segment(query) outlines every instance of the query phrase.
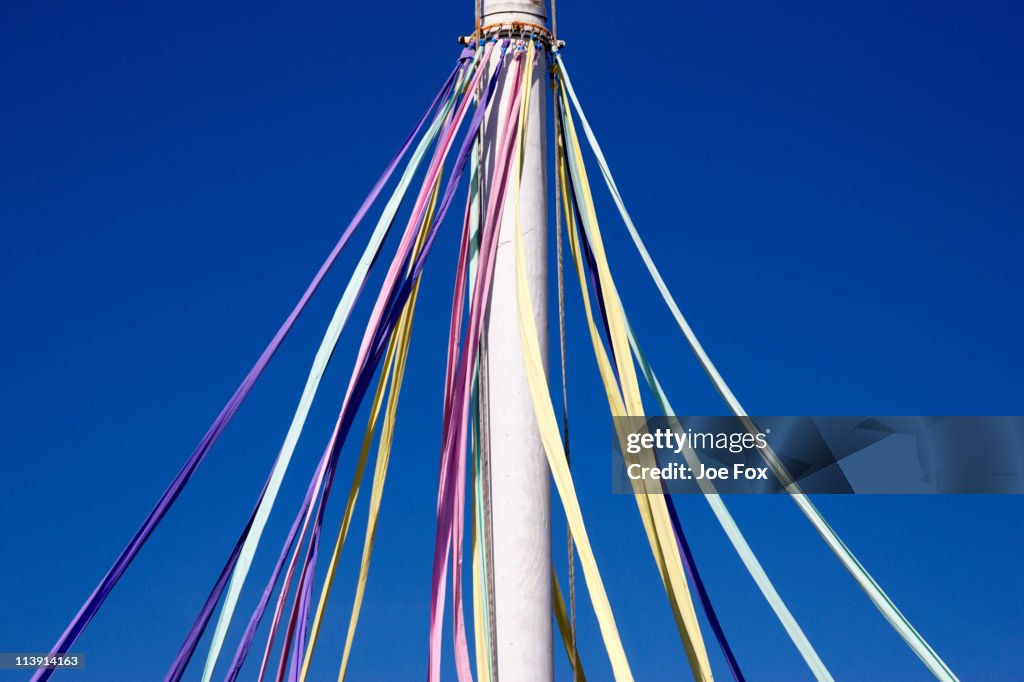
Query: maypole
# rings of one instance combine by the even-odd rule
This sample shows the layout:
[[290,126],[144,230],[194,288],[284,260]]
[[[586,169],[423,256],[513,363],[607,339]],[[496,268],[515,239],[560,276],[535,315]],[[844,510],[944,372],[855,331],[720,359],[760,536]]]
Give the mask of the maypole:
[[[372,189],[300,300],[130,541],[64,630],[32,680],[45,682],[72,648],[223,432],[354,232],[387,186],[394,185],[325,330],[283,440],[251,512],[163,680],[179,682],[193,661],[208,682],[225,669],[227,682],[242,674],[248,657],[259,678],[308,682],[315,652],[335,648],[339,682],[345,681],[367,583],[388,471],[421,274],[466,172],[470,178],[454,281],[444,386],[427,660],[429,682],[454,679],[442,666],[444,622],[450,606],[455,673],[459,682],[551,681],[553,677],[552,610],[575,680],[585,680],[575,634],[575,555],[615,680],[632,682],[633,676],[586,527],[568,460],[568,418],[559,425],[547,371],[548,311],[545,99],[550,66],[554,116],[556,234],[563,221],[593,352],[611,415],[645,420],[650,415],[641,390],[641,374],[665,416],[674,412],[629,323],[603,239],[576,123],[577,118],[629,234],[691,349],[734,414],[752,435],[760,435],[700,344],[669,291],[629,214],[565,69],[556,39],[546,28],[545,0],[476,0],[476,24],[447,79]],[[746,680],[686,539],[683,521],[659,476],[632,482],[637,507],[691,673],[697,682],[713,682],[713,671],[696,606],[700,605],[734,682]],[[292,461],[329,363],[362,292],[376,293],[334,427],[315,467],[299,473],[310,480],[274,564],[240,638],[235,638],[248,601],[243,591],[265,566],[253,562],[260,545],[272,543],[269,520]],[[821,515],[770,445],[755,446],[781,485],[883,615],[940,681],[958,679]],[[758,561],[710,478],[698,485],[737,554],[818,682],[834,679]],[[356,586],[348,604],[345,638],[325,619],[339,567],[351,557],[360,490],[370,491]],[[327,509],[338,500],[336,475],[367,398],[368,417],[355,465],[326,568]],[[551,480],[569,532],[569,609],[551,564]],[[559,233],[557,290],[563,402],[566,395],[563,259]],[[380,287],[367,286],[374,263],[383,262],[389,231],[402,233]],[[654,451],[646,444],[629,460],[658,473]],[[472,506],[472,570],[465,568],[467,506]],[[465,614],[464,585],[473,588],[472,638]],[[693,470],[700,466],[696,445],[679,446]],[[396,456],[421,457],[419,445]],[[372,484],[366,481],[375,444]]]
[[[520,340],[515,281],[515,247],[516,193],[508,192],[502,216],[486,336],[486,393],[488,422],[485,432],[488,437],[491,491],[490,500],[493,559],[495,637],[499,680],[551,680],[552,668],[550,475],[532,404]],[[547,289],[547,230],[545,129],[546,61],[541,53],[535,64],[524,64],[531,74],[518,210],[536,325],[542,350],[546,357],[548,340]],[[487,35],[528,36],[543,28],[547,19],[543,0],[483,0],[480,20]],[[483,177],[491,179],[497,138],[506,122],[499,119],[512,92],[513,70],[506,69],[498,86],[496,105],[483,123]],[[495,55],[489,68],[493,71],[499,58]]]

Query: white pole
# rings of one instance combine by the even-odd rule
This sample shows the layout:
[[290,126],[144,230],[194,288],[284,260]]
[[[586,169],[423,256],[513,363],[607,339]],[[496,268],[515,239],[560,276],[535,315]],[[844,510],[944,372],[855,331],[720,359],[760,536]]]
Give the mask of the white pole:
[[[514,192],[508,191],[501,225],[487,331],[489,423],[495,622],[499,682],[546,682],[552,680],[552,642],[550,476],[533,410],[520,344],[515,287]],[[546,360],[548,344],[547,279],[547,234],[545,129],[546,61],[542,54],[532,75],[525,154],[519,202],[527,270],[542,352]],[[483,0],[482,25],[518,22],[544,26],[547,18],[543,0]],[[484,121],[485,164],[489,178],[499,121],[495,115]],[[507,81],[499,84],[494,112],[504,109],[511,90]]]

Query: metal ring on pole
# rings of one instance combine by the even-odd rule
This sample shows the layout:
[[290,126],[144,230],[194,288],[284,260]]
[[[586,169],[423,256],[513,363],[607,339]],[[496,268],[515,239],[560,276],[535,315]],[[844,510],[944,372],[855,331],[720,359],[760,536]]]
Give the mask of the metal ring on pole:
[[[551,32],[544,26],[528,22],[505,22],[491,24],[480,27],[479,34],[481,40],[485,38],[511,37],[518,36],[525,39],[527,28],[531,33],[531,38],[535,39],[544,47],[553,52],[565,47],[565,40],[556,40]],[[458,37],[458,43],[465,45],[470,44],[476,37],[475,33],[471,35]]]

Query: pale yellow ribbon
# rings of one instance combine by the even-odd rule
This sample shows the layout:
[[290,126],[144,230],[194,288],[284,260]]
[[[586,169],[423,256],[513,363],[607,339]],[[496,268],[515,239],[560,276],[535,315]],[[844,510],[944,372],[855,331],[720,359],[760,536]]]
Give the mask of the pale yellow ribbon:
[[[566,117],[566,132],[569,152],[574,155],[578,195],[582,201],[581,210],[593,253],[608,319],[608,330],[619,374],[618,383],[594,320],[579,246],[575,231],[575,215],[569,202],[567,171],[563,154],[557,155],[570,246],[579,280],[592,343],[612,415],[635,417],[642,423],[644,411],[628,341],[624,314],[608,265],[578,141],[571,118]],[[659,569],[694,678],[709,682],[713,677],[663,495],[656,481],[633,481],[636,500],[652,551]],[[657,467],[651,451],[645,450],[638,455],[637,462],[648,467]],[[557,87],[564,108],[569,106],[563,88]],[[558,144],[563,148],[567,140],[559,139]]]
[[[341,523],[316,609],[300,673],[300,681],[305,682],[342,550],[346,540],[354,507],[357,499],[386,388],[388,397],[375,467],[360,571],[338,680],[344,678],[365,589],[385,479],[389,461],[398,401],[410,342],[412,321],[419,288],[417,280],[391,335],[377,389],[372,402],[367,426]],[[419,252],[432,223],[440,182],[439,173],[413,249],[413,257]]]
[[552,565],[552,581],[553,605],[555,617],[566,653],[571,667],[574,671],[574,682],[585,682],[586,678],[583,669],[573,638],[572,627],[561,588],[556,574]]
[[[584,523],[579,503],[567,464],[555,413],[549,393],[540,350],[525,267],[524,253],[518,207],[521,159],[518,154],[515,177],[516,235],[516,284],[520,334],[529,387],[542,442],[560,499],[564,508],[568,524],[577,545],[586,583],[616,680],[633,680],[632,675]],[[530,90],[527,86],[520,123],[520,146],[525,135],[525,124]],[[531,42],[527,61],[532,63],[533,47]]]

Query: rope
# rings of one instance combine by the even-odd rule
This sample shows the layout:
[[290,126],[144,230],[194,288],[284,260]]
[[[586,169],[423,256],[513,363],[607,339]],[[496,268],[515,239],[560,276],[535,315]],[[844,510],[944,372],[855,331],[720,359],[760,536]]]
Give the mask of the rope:
[[[571,475],[571,464],[569,442],[569,425],[567,393],[566,342],[563,239],[561,229],[560,174],[555,172],[555,197],[556,251],[560,357],[561,371],[563,442],[567,464]],[[567,529],[567,546],[569,589],[569,627],[571,634],[572,653],[571,660],[575,679],[583,673],[577,669],[578,657],[576,630],[575,557],[571,531]],[[556,154],[563,154],[560,135],[556,140]],[[554,97],[555,114],[557,121],[559,105],[558,97]],[[551,89],[555,94],[554,72],[552,71]]]

